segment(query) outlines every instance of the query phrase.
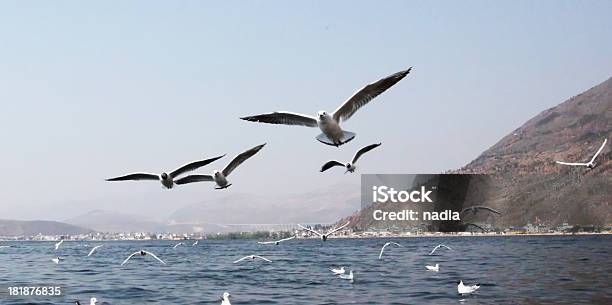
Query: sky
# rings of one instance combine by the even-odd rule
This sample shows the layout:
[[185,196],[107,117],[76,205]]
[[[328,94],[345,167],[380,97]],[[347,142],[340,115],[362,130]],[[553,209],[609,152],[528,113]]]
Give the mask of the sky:
[[[0,219],[67,219],[94,209],[115,210],[161,219],[178,208],[199,201],[235,193],[303,194],[335,184],[355,184],[358,192],[359,174],[345,175],[341,170],[318,173],[320,166],[329,159],[348,160],[359,147],[380,141],[384,145],[362,158],[359,173],[436,173],[463,166],[534,115],[594,86],[612,76],[612,1],[151,1],[1,1],[0,6],[0,171]],[[405,79],[361,109],[342,127],[358,134],[353,141],[337,149],[315,141],[320,131],[314,128],[260,124],[238,120],[242,116],[284,110],[314,115],[319,110],[332,111],[361,86],[412,66],[413,70]],[[228,153],[226,157],[198,171],[204,173],[221,168],[238,153],[265,142],[267,147],[232,173],[230,189],[215,191],[212,184],[194,184],[166,191],[156,182],[110,183],[103,179],[135,171],[168,172],[187,162]]]

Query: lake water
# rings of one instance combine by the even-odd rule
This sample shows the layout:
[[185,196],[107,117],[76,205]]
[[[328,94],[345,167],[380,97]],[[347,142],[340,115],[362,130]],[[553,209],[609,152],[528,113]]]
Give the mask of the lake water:
[[[612,236],[593,236],[517,237],[465,237],[366,239],[294,240],[278,245],[260,245],[253,241],[202,241],[194,248],[189,241],[183,246],[173,249],[174,241],[65,242],[56,252],[52,242],[0,242],[11,247],[0,249],[0,304],[70,304],[79,299],[82,304],[89,304],[89,297],[96,297],[101,304],[220,304],[219,298],[224,291],[231,292],[233,304],[512,304],[612,304],[611,273]],[[29,286],[33,285],[62,286],[64,296],[31,299],[7,295],[8,286]],[[129,254],[141,249],[150,250],[168,263],[163,265],[148,256],[134,258],[123,266],[119,265]],[[455,283],[460,279],[467,284],[480,283],[481,287],[475,295],[458,296]],[[355,279],[353,283],[334,276],[328,269],[336,265],[355,270]],[[249,261],[233,264],[234,260],[249,254],[263,255],[274,262]],[[387,246],[382,261],[378,259],[380,248],[387,241],[398,241],[404,248]],[[441,243],[452,247],[455,251],[440,249],[432,256],[428,255],[432,248]],[[425,265],[440,264],[440,272],[426,272]],[[85,257],[92,246],[104,244],[92,257]],[[50,261],[55,256],[65,257],[59,266]]]

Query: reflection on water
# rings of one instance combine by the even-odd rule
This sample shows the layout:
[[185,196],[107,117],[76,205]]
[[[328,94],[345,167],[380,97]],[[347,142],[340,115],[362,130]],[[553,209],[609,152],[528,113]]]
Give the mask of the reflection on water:
[[[254,241],[202,241],[195,247],[188,245],[172,249],[173,241],[108,242],[91,257],[85,256],[97,242],[65,242],[56,253],[51,242],[1,242],[12,248],[0,248],[0,304],[67,304],[79,298],[83,304],[92,296],[107,304],[219,304],[219,298],[225,290],[232,294],[232,304],[524,304],[612,304],[609,276],[612,272],[610,257],[612,236],[560,236],[556,237],[472,237],[391,239],[405,246],[386,249],[382,260],[377,260],[380,247],[390,239],[331,239],[324,243],[319,240],[294,240],[278,245],[259,245]],[[65,297],[26,299],[7,296],[7,287],[18,285],[61,285],[64,289]],[[481,288],[476,295],[458,297],[455,285],[459,278],[467,284],[480,283]],[[129,254],[141,249],[145,249],[159,255],[168,265],[161,265],[150,257],[135,257],[123,267],[119,265]],[[355,283],[336,278],[328,269],[335,265],[355,270]],[[272,264],[259,260],[233,264],[234,260],[249,254],[259,254],[271,259]],[[427,255],[439,242],[451,246],[456,252],[439,249],[434,256]],[[439,273],[425,271],[425,265],[441,264]],[[55,255],[67,258],[58,266],[50,261]]]

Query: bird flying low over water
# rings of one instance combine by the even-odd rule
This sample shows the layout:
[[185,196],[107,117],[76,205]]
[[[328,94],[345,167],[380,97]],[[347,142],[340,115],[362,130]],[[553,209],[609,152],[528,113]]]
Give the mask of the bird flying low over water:
[[55,243],[55,250],[59,250],[57,249],[63,244],[64,240],[62,238],[59,242]]
[[382,257],[382,255],[386,247],[393,244],[394,245],[401,247],[404,247],[398,243],[394,242],[388,242],[386,243],[385,243],[381,249],[380,254],[379,252],[379,257],[377,258],[381,259]]
[[355,137],[355,133],[342,130],[340,127],[340,123],[347,120],[355,114],[357,110],[394,85],[406,76],[411,70],[411,68],[389,76],[367,85],[355,93],[331,114],[325,111],[319,111],[316,117],[297,113],[281,111],[240,118],[248,121],[275,124],[294,125],[298,125],[310,127],[318,127],[323,133],[315,138],[322,143],[337,147],[350,141]]
[[427,270],[428,271],[438,272],[439,270],[439,264],[437,264],[434,266],[427,265],[425,266]]
[[195,240],[191,246],[196,246],[199,242],[197,239],[196,242]]
[[346,273],[345,272],[345,268],[343,267],[339,267],[341,268],[330,268],[330,272],[331,270],[334,274],[338,275]]
[[150,252],[144,250],[140,250],[140,251],[135,252],[126,258],[121,264],[122,267],[125,263],[126,263],[133,257],[136,255],[144,256],[149,255],[156,259],[158,261],[165,265],[166,263],[154,254]]
[[175,249],[180,246],[183,245],[185,245],[181,242],[178,243],[173,246],[173,249]]
[[487,211],[500,215],[502,214],[498,211],[492,208],[485,206],[471,206],[466,208],[465,208],[459,213],[462,214],[463,214],[467,212],[472,212],[474,215],[478,213],[480,210]]
[[381,143],[377,143],[379,144],[373,144],[366,146],[362,148],[358,151],[356,153],[351,161],[345,164],[341,162],[334,160],[329,161],[323,165],[320,171],[321,172],[323,172],[335,166],[345,167],[346,169],[345,173],[349,172],[353,173],[356,169],[356,163],[359,158],[365,153],[381,145]]
[[454,251],[453,249],[445,245],[441,244],[437,246],[429,253],[429,255],[433,255],[436,250],[442,247],[443,247],[449,250]]
[[242,153],[237,156],[221,171],[217,170],[213,172],[213,175],[191,175],[181,178],[176,181],[176,184],[184,184],[198,182],[202,182],[206,181],[215,182],[217,186],[216,189],[223,189],[231,186],[227,179],[230,173],[234,170],[241,164],[261,150],[266,144],[264,144],[254,147]]
[[[98,300],[94,297],[93,297],[89,299],[91,300],[90,301],[89,305],[96,305],[97,301]],[[78,305],[82,305],[81,304],[78,300],[74,302],[76,303],[74,304]]]
[[605,139],[602,145],[588,163],[572,163],[568,162],[556,161],[555,162],[559,164],[573,166],[585,166],[591,169],[596,168],[594,167],[598,164],[594,161],[597,157],[603,150],[607,142],[607,139]]
[[90,252],[89,252],[87,256],[89,257],[90,256],[99,248],[103,246],[104,245],[100,245],[93,247]]
[[221,298],[220,297],[221,305],[231,305],[230,300],[231,295],[227,292],[224,292]]
[[317,235],[321,238],[322,241],[326,241],[329,236],[349,225],[350,221],[345,224],[341,226],[331,230],[326,233],[323,234],[313,230],[305,227],[299,224],[297,225],[301,228]]
[[60,257],[56,257],[52,259],[52,262],[56,263],[54,264],[59,264],[60,262],[64,260],[65,259]]
[[480,288],[480,285],[476,284],[477,285],[464,285],[462,281],[459,281],[458,284],[457,289],[459,294],[470,294],[474,292]]
[[175,183],[175,179],[179,176],[185,173],[192,171],[209,164],[221,158],[226,155],[222,155],[214,158],[203,160],[196,161],[186,164],[175,170],[169,173],[164,172],[159,175],[150,173],[134,173],[123,176],[112,178],[106,179],[106,181],[118,181],[141,180],[151,180],[160,181],[163,186],[168,189],[172,189]]
[[233,262],[234,264],[242,261],[246,259],[254,260],[258,258],[259,259],[261,259],[267,262],[272,262],[272,261],[264,257],[257,255],[248,255]]
[[274,241],[258,242],[258,244],[271,244],[278,245],[282,242],[294,239],[295,237],[296,236],[292,236],[290,237]]

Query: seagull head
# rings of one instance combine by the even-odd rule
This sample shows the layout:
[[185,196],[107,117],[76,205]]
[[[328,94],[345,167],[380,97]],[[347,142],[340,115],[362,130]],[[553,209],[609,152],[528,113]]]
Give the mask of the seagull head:
[[222,301],[224,299],[229,299],[230,295],[231,296],[229,292],[224,292],[222,297]]
[[93,296],[90,300],[90,305],[96,305],[97,301],[98,300],[94,297]]
[[145,256],[146,254],[147,253],[143,250],[141,250],[140,253],[141,256]]
[[329,116],[327,112],[325,111],[319,111],[318,113],[318,117],[320,120],[324,120],[328,118]]
[[167,173],[163,173],[162,172],[161,177],[163,180],[167,180],[169,176]]
[[220,177],[218,176],[222,173],[218,170],[216,170],[213,172],[213,176],[216,177]]

